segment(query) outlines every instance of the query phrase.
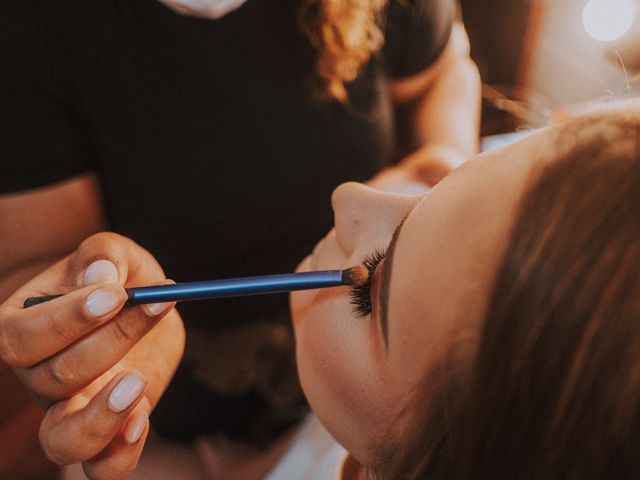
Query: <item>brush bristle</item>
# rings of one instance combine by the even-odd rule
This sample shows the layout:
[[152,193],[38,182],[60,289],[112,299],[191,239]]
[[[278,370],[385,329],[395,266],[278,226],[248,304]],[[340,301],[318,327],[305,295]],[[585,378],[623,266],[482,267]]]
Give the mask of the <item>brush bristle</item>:
[[368,281],[369,276],[369,272],[367,268],[363,265],[359,265],[342,271],[342,283],[345,285],[356,286],[360,286],[364,284]]

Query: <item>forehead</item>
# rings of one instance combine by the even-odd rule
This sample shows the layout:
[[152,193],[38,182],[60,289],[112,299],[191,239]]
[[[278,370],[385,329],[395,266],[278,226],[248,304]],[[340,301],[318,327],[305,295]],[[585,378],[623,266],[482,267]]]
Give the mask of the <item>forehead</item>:
[[389,324],[389,354],[403,364],[429,364],[429,358],[448,353],[451,337],[467,331],[478,331],[485,313],[489,292],[517,207],[518,201],[526,185],[531,171],[541,157],[539,153],[546,143],[546,135],[537,135],[503,149],[481,155],[456,171],[435,188],[411,213],[398,236],[391,275],[388,312]]

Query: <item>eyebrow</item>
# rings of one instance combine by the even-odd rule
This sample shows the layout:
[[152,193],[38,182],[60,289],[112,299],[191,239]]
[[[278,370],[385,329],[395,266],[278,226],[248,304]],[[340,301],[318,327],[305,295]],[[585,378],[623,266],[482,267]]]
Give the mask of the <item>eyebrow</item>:
[[402,220],[394,232],[388,247],[384,262],[380,280],[380,299],[379,297],[381,315],[380,316],[381,327],[386,350],[388,350],[388,304],[390,288],[390,281],[393,258],[395,248],[399,234],[408,216],[407,214]]

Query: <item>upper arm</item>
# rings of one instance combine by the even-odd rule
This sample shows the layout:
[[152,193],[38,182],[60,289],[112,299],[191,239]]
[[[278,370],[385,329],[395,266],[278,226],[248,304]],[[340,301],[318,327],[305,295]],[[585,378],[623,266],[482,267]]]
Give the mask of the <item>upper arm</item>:
[[91,134],[82,119],[81,110],[62,48],[50,35],[36,7],[29,2],[10,1],[0,3],[0,30],[2,37],[0,44],[0,138],[0,267],[0,283],[5,287],[9,278],[16,278],[72,250],[87,236],[105,227],[99,184],[95,175],[85,173],[95,169],[91,159],[96,157]]
[[0,223],[1,229],[0,282],[23,269],[28,269],[31,265],[57,259],[75,249],[82,240],[94,233],[106,229],[107,225],[105,218],[99,183],[95,174],[86,174],[54,185],[22,192],[0,195]]
[[452,28],[448,43],[436,61],[420,72],[414,75],[405,78],[394,80],[390,82],[390,90],[393,101],[397,104],[401,104],[410,103],[419,99],[440,79],[446,77],[448,72],[462,65],[466,66],[471,63],[470,54],[470,47],[468,37],[465,28],[461,22],[455,22]]

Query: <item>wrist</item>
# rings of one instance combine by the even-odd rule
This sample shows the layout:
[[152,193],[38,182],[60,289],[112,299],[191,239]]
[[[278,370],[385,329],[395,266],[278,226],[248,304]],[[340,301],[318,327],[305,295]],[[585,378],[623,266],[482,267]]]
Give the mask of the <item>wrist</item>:
[[443,145],[427,145],[410,154],[398,164],[398,168],[405,170],[408,177],[415,181],[422,182],[430,187],[434,186],[450,173],[464,162],[465,158],[462,154],[453,148]]
[[399,193],[413,195],[420,195],[425,193],[430,189],[430,185],[418,179],[416,175],[412,174],[408,169],[397,166],[393,166],[384,169],[369,181],[367,183],[368,186],[387,192]]

